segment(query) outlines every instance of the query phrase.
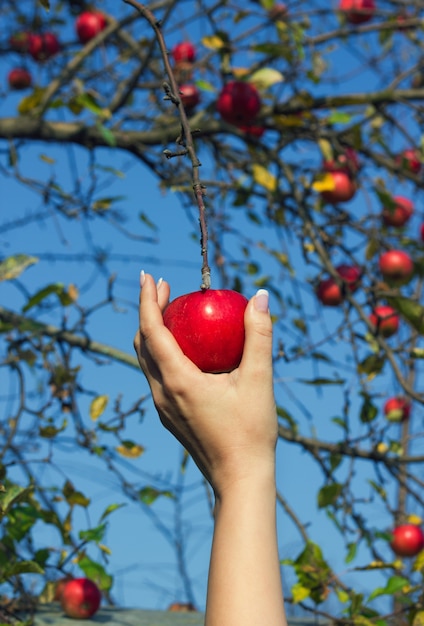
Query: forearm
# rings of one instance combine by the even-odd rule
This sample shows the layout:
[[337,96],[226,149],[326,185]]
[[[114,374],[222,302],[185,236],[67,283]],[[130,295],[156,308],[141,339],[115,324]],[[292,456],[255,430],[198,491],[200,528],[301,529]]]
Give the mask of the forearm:
[[268,626],[286,626],[277,542],[276,521],[276,494],[274,469],[233,485],[223,494],[217,498],[214,533],[209,576],[207,605],[205,626],[258,626],[264,624]]

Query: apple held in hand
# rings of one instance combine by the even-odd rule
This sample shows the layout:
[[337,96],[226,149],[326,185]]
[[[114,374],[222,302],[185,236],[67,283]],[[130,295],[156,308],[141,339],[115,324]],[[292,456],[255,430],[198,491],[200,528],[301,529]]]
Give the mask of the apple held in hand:
[[261,99],[255,86],[247,82],[239,81],[230,81],[222,88],[217,101],[217,111],[224,120],[229,123],[240,127],[251,125],[259,112],[261,107]]
[[172,301],[165,310],[163,318],[165,325],[172,333],[185,355],[203,371],[211,373],[219,373],[231,371],[239,365],[243,351],[245,334],[244,329],[244,314],[248,301],[244,296],[237,292],[230,290],[209,290],[193,292],[179,297]]
[[393,537],[390,544],[395,554],[402,557],[412,557],[417,555],[424,547],[424,534],[420,527],[414,524],[402,524],[393,529]]
[[97,36],[100,32],[106,28],[107,24],[105,16],[101,13],[97,11],[83,11],[78,17],[75,22],[75,29],[80,42],[84,44]]
[[394,196],[392,199],[393,203],[389,206],[383,208],[382,217],[385,224],[389,226],[400,227],[404,226],[410,219],[414,211],[414,206],[412,201],[402,196]]
[[400,397],[390,397],[385,403],[383,409],[384,414],[387,420],[393,422],[400,422],[408,419],[410,415],[411,407],[410,402],[406,398]]
[[399,317],[395,309],[387,305],[380,305],[375,308],[369,317],[369,319],[376,333],[386,338],[387,338],[393,335],[398,331],[400,322]]
[[406,283],[411,279],[414,269],[414,265],[412,259],[407,253],[401,250],[389,250],[381,255],[379,259],[379,267],[384,279],[394,285],[401,285]]
[[353,24],[361,24],[370,20],[373,16],[375,12],[375,4],[374,0],[340,0],[339,9],[345,16],[347,21]]
[[60,598],[61,605],[64,612],[68,617],[79,619],[87,619],[93,616],[97,611],[101,602],[101,592],[95,583],[91,580],[87,578],[73,578],[64,584]]

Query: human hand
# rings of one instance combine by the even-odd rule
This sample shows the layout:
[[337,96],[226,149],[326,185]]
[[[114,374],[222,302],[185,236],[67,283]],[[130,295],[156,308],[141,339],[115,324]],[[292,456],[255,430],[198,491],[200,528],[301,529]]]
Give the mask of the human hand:
[[249,301],[245,314],[245,342],[242,360],[238,368],[229,373],[219,374],[202,373],[183,353],[171,333],[163,324],[162,313],[169,301],[170,287],[164,280],[157,287],[151,275],[142,275],[139,313],[140,325],[135,337],[134,344],[140,365],[148,380],[156,407],[163,425],[175,436],[191,455],[218,496],[230,485],[245,480],[261,471],[274,472],[277,423],[273,389],[272,358],[272,325],[268,309],[268,297],[266,292],[261,291]]

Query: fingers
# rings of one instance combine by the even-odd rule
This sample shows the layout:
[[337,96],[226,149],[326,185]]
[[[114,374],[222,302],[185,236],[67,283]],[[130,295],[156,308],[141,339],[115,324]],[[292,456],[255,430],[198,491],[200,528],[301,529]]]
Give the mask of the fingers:
[[165,376],[171,380],[177,374],[181,373],[182,369],[189,367],[186,362],[195,367],[184,355],[170,331],[164,326],[162,312],[168,303],[170,290],[169,286],[165,281],[161,281],[156,285],[151,274],[142,275],[139,311],[139,331],[136,336],[134,343],[141,367],[149,380],[160,373],[162,380]]
[[243,374],[255,379],[260,375],[262,382],[265,382],[263,377],[266,376],[268,382],[272,384],[272,323],[268,307],[268,292],[262,289],[249,301],[244,317],[245,329],[246,334],[242,360],[240,366],[240,370]]

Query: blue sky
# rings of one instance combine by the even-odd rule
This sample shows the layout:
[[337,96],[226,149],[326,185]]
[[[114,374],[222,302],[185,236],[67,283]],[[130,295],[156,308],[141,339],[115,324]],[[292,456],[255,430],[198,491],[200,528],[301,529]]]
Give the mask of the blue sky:
[[[156,242],[125,238],[103,218],[85,220],[67,220],[51,213],[38,196],[10,178],[1,177],[2,193],[0,216],[0,253],[3,257],[22,252],[38,257],[39,262],[27,270],[17,283],[0,282],[0,303],[19,312],[29,294],[53,282],[74,283],[80,288],[82,306],[90,306],[106,296],[106,280],[89,256],[95,250],[110,254],[107,266],[117,274],[114,292],[117,298],[118,311],[106,308],[93,315],[88,327],[95,339],[132,353],[132,339],[137,326],[138,279],[141,268],[171,283],[172,297],[197,289],[200,283],[200,256],[196,228],[196,211],[182,209],[177,193],[159,191],[156,179],[139,163],[125,155],[106,150],[97,152],[99,164],[124,170],[124,177],[112,177],[112,184],[103,193],[124,197],[117,205],[125,216],[125,229]],[[175,600],[185,600],[172,548],[149,514],[138,505],[128,502],[111,516],[106,542],[111,551],[109,570],[115,577],[113,596],[120,605],[147,608],[163,608]],[[322,486],[323,478],[300,448],[281,443],[278,450],[278,483],[284,495],[302,520],[307,520],[312,538],[323,545],[325,556],[340,574],[345,570],[343,544],[324,514],[316,508],[316,491]],[[183,522],[174,503],[164,498],[158,499],[151,509],[171,533],[182,526],[187,542],[187,557],[196,603],[203,608],[212,525],[202,480],[192,462],[183,478],[185,484]],[[293,361],[288,365],[281,365],[276,372],[276,400],[298,419],[304,432],[330,440],[342,436],[331,418],[339,415],[343,399],[342,388],[332,386],[320,389],[297,384],[296,378],[313,378],[318,372],[306,371],[303,361]],[[123,471],[137,478],[139,485],[148,484],[152,475],[159,484],[176,484],[180,478],[181,449],[161,426],[149,399],[143,421],[132,417],[127,429],[128,437],[145,447],[145,452],[137,461],[123,462]],[[91,496],[90,523],[94,524],[108,504],[124,502],[117,484],[100,465],[87,455],[75,455],[69,441],[65,437],[56,457],[57,470],[42,468],[41,472],[71,477],[75,486]],[[60,148],[38,144],[26,149],[20,162],[22,173],[45,180],[57,174],[65,187],[73,185],[70,172],[75,171],[83,187],[89,187],[87,163],[83,151],[75,147]],[[265,224],[258,238],[271,246],[287,245],[294,265],[299,269],[297,288],[301,290],[307,312],[314,324],[315,341],[342,320],[340,311],[324,310],[317,305],[310,282],[316,273],[314,268],[305,268],[296,242]],[[111,397],[107,413],[120,393],[128,407],[133,399],[149,392],[141,373],[124,367],[99,366],[93,363],[84,365],[82,380],[84,388]],[[316,87],[318,93],[339,89],[337,82],[343,76],[347,79],[341,87],[349,91],[375,89],[384,84],[384,76],[380,77],[380,86],[374,73],[365,73],[365,78],[357,72],[363,52],[358,45],[353,55],[344,53],[333,66],[335,79],[332,86]],[[297,554],[301,546],[300,536],[283,515],[279,514],[280,546],[282,559]],[[278,286],[293,290],[289,277],[257,247],[255,258]],[[357,216],[379,209],[365,185],[348,207]],[[219,210],[230,212],[234,223],[246,238],[258,236],[257,229],[228,203]],[[169,45],[183,35],[198,41],[203,34],[201,22],[169,33]],[[15,393],[4,367],[0,372],[0,394],[5,412],[14,404],[6,399]],[[338,374],[347,378],[351,393],[352,415],[361,403],[355,392],[356,377],[349,363],[345,371],[341,368]],[[345,579],[368,591],[375,577],[370,574],[348,574]],[[388,520],[382,508],[372,503],[368,508],[374,524],[385,529]],[[8,93],[2,100],[1,115],[13,115],[20,96]],[[368,473],[365,465],[358,468],[355,480],[365,499],[370,495],[364,479]],[[0,79],[4,87],[13,59],[5,55],[0,58]],[[335,335],[331,348],[343,360],[346,356],[345,344]],[[228,235],[225,239],[229,254],[239,255],[238,238]],[[316,160],[319,154],[300,144],[297,158]],[[383,398],[388,389],[393,389],[393,380],[389,374],[377,383]],[[58,326],[61,322],[61,309],[54,307],[44,319]],[[2,229],[2,225],[18,218],[29,220],[25,228]],[[140,222],[139,213],[146,213],[158,227],[152,230]],[[40,528],[40,542],[57,540]],[[119,3],[112,3],[114,14],[129,12]],[[255,290],[251,280],[246,280],[246,296],[252,296]],[[77,518],[82,527],[88,525],[85,513],[80,511]],[[40,211],[49,215],[30,223],[29,218]],[[422,213],[411,222],[411,234],[417,229]],[[81,404],[88,421],[89,398]],[[219,287],[218,274],[213,273],[213,286]],[[43,155],[55,160],[53,164],[45,162]],[[76,354],[74,366],[84,360]],[[279,306],[271,296],[271,308]],[[70,310],[70,319],[76,319],[76,313]],[[204,94],[205,98],[213,99],[213,94]],[[236,60],[246,65],[246,58]],[[204,171],[210,175],[206,161]],[[401,190],[410,191],[405,183]]]

